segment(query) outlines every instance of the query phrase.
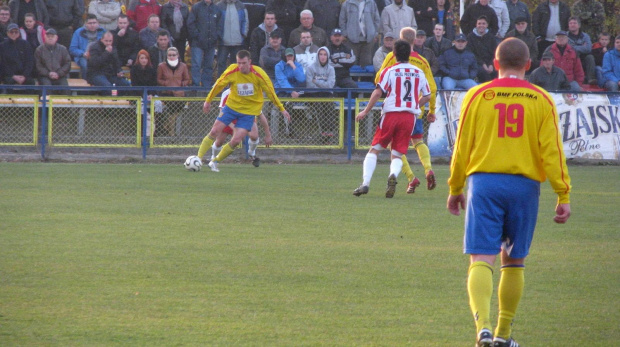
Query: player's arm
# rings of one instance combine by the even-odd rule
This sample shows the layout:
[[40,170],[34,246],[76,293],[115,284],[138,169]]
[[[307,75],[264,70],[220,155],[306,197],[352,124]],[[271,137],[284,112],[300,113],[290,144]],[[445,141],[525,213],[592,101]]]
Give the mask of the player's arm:
[[557,110],[555,104],[551,103],[551,109],[549,113],[543,120],[540,131],[539,140],[543,168],[548,178],[553,189],[558,196],[558,200],[556,208],[556,215],[553,219],[558,223],[565,223],[570,215],[570,202],[571,180],[568,173],[561,135],[559,131]]
[[377,86],[371,95],[370,100],[369,100],[367,105],[364,110],[359,113],[355,118],[358,122],[363,119],[374,106],[379,99],[382,95],[383,94],[383,90],[378,86]]
[[393,57],[393,53],[389,52],[386,56],[380,68],[377,72],[375,76],[375,80],[374,83],[377,84],[379,83],[382,71],[386,68],[395,64],[395,60]]
[[218,79],[207,96],[204,104],[203,105],[203,112],[208,113],[211,107],[211,103],[214,97],[220,93],[224,88],[230,84],[229,80],[231,75],[229,72],[233,69],[237,68],[237,64],[231,64]]
[[432,115],[433,121],[430,122],[434,122],[434,116],[436,108],[436,104],[437,86],[435,82],[434,77],[431,70],[429,65],[427,63],[426,67],[427,66],[424,72],[427,82],[430,88],[431,95],[429,101],[429,115],[433,114]]
[[259,78],[259,84],[261,85],[262,89],[266,91],[267,97],[271,100],[274,105],[276,105],[284,117],[290,122],[291,118],[287,110],[286,110],[276,94],[274,87],[270,79],[265,72],[261,69],[255,69],[260,74],[262,78]]
[[258,117],[260,123],[264,131],[265,135],[265,146],[269,148],[272,143],[272,137],[268,121],[264,114],[261,111],[261,113]]

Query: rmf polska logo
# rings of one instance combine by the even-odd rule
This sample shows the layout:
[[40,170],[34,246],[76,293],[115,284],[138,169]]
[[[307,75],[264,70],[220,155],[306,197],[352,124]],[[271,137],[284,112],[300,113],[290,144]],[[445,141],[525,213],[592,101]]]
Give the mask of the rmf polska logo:
[[488,90],[483,93],[484,100],[491,100],[495,98],[495,92],[492,90]]

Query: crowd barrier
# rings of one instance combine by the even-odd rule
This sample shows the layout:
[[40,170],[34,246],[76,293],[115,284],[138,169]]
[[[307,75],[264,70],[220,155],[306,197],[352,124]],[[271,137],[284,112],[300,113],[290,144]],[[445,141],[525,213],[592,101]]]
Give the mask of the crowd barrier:
[[[43,159],[48,147],[127,147],[141,150],[142,157],[146,159],[150,148],[197,148],[219,114],[219,98],[214,99],[209,114],[202,113],[204,97],[178,97],[156,96],[169,92],[169,88],[155,87],[151,88],[135,87],[115,88],[120,95],[110,96],[112,89],[100,87],[66,87],[29,86],[13,88],[0,95],[0,146],[40,146]],[[381,114],[381,103],[377,104],[364,120],[355,123],[354,116],[366,106],[372,89],[346,89],[318,90],[307,90],[333,93],[333,97],[325,98],[302,97],[298,98],[280,97],[292,119],[289,124],[269,100],[265,100],[263,111],[269,122],[275,148],[341,149],[350,157],[353,150],[368,149]],[[558,110],[565,151],[568,158],[620,159],[620,124],[619,120],[620,93],[552,93]],[[425,124],[425,139],[433,157],[450,157],[464,91],[439,90],[436,110],[437,122]],[[182,88],[190,93],[206,91],[199,88]],[[260,136],[264,139],[264,132],[259,125]]]

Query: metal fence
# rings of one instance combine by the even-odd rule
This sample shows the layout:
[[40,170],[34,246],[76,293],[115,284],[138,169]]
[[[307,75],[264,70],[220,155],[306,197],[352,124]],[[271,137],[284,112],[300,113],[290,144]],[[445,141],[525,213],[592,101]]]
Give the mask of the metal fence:
[[[170,89],[161,87],[117,87],[119,94],[132,96],[101,96],[92,94],[109,94],[112,88],[94,87],[27,86],[20,90],[33,95],[0,95],[0,145],[41,145],[41,153],[43,158],[47,147],[134,147],[142,149],[142,157],[146,158],[149,148],[197,148],[211,128],[219,113],[218,98],[214,99],[211,110],[207,115],[202,112],[204,97],[166,97],[150,96]],[[366,119],[358,123],[354,122],[354,115],[368,103],[362,96],[370,94],[371,90],[353,89],[336,89],[332,90],[306,90],[328,93],[336,97],[279,98],[291,116],[291,123],[284,119],[279,110],[266,98],[262,112],[267,117],[275,148],[345,149],[350,157],[352,149],[365,149],[369,147],[377,124],[380,118],[380,106],[376,106]],[[204,93],[203,88],[181,88],[187,91]],[[259,126],[259,137],[264,138],[266,130]],[[53,93],[73,95],[49,95]],[[15,86],[16,93],[21,89]]]
[[38,141],[39,125],[39,96],[15,95],[0,95],[0,145],[6,146],[29,145],[36,145]]

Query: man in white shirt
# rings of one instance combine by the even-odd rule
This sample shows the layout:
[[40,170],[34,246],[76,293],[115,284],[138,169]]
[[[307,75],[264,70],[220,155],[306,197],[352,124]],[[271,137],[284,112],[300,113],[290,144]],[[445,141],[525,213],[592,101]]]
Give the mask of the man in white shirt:
[[303,67],[305,72],[307,70],[308,66],[312,65],[316,60],[317,54],[319,47],[313,43],[312,38],[311,32],[307,31],[303,31],[300,36],[300,44],[293,48],[296,56],[296,61],[300,63]]

